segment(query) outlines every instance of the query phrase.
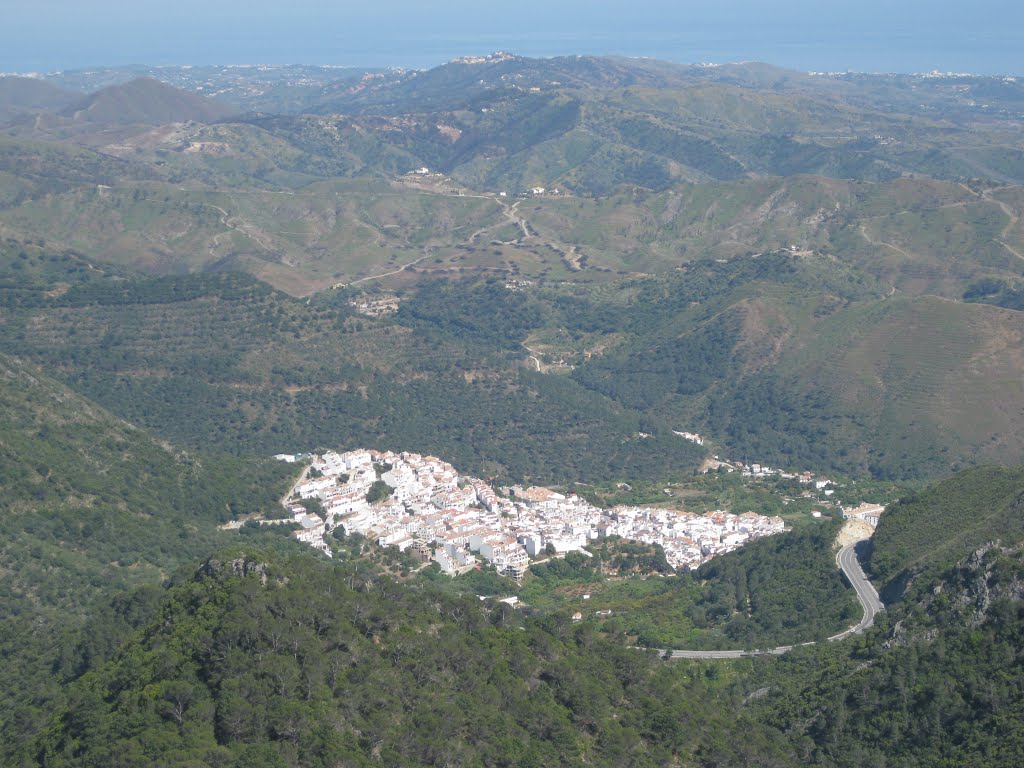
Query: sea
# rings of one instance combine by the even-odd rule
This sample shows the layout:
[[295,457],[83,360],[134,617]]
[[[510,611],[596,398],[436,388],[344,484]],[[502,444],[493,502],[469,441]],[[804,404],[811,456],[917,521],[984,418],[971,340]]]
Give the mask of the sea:
[[[535,57],[583,54],[647,57],[682,63],[715,63],[759,61],[804,71],[845,72],[958,72],[989,75],[1024,75],[1024,4],[979,0],[971,4],[904,2],[884,3],[873,0],[835,6],[794,0],[787,4],[720,1],[712,5],[666,4],[638,0],[636,15],[623,12],[630,4],[593,1],[589,4],[551,2],[542,13],[531,0],[508,4],[422,2],[382,22],[371,5],[339,3],[321,17],[298,13],[287,16],[206,12],[189,18],[161,18],[148,23],[140,10],[122,23],[110,15],[91,27],[92,17],[82,13],[63,25],[27,18],[20,28],[16,19],[0,31],[0,72],[48,72],[97,66],[203,64],[315,64],[353,66],[427,68],[461,56],[484,54],[500,50]],[[230,1],[209,7],[226,9]]]

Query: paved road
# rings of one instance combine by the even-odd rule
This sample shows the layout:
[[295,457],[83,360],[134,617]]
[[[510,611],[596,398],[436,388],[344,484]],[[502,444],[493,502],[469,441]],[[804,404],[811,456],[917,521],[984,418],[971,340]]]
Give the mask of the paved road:
[[858,624],[843,632],[829,638],[829,640],[840,640],[852,634],[861,633],[873,624],[875,615],[884,608],[874,587],[867,579],[856,556],[855,545],[848,545],[840,550],[835,560],[853,586],[864,611],[862,619]]
[[[885,609],[874,587],[867,579],[857,559],[854,545],[848,545],[837,553],[836,562],[852,585],[863,608],[863,615],[860,622],[843,632],[828,638],[829,641],[841,640],[853,634],[859,634],[872,625],[876,614]],[[705,659],[731,659],[761,655],[780,655],[800,646],[814,645],[814,640],[795,645],[789,645],[768,649],[746,650],[721,650],[717,651],[656,649],[660,655],[668,655],[672,658]]]

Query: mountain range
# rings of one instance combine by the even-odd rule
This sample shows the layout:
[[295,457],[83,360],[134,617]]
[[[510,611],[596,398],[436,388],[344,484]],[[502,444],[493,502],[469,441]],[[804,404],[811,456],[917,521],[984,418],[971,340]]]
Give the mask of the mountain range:
[[[0,137],[5,268],[13,287],[28,267],[65,259],[91,266],[70,280],[37,271],[39,292],[55,295],[85,276],[113,281],[197,271],[245,271],[294,296],[336,288],[316,299],[335,309],[365,291],[387,288],[400,292],[398,316],[344,320],[347,338],[316,342],[333,347],[398,332],[410,349],[384,365],[372,354],[350,356],[363,372],[424,402],[434,398],[423,349],[441,342],[474,374],[465,401],[482,402],[481,381],[499,381],[519,392],[523,365],[571,375],[538,377],[562,399],[601,398],[604,424],[670,422],[704,431],[732,455],[755,455],[783,464],[892,478],[937,476],[980,461],[1023,462],[1018,307],[1024,249],[1019,179],[1024,155],[1012,110],[1019,86],[1014,80],[809,75],[756,64],[687,68],[648,60],[569,57],[536,60],[497,54],[452,62],[429,71],[153,70],[192,89],[188,92],[148,77],[105,86],[91,95],[42,110],[28,86],[50,88],[44,81],[18,81],[6,108],[20,111]],[[60,296],[14,312],[5,350],[51,365],[105,403],[177,439],[208,440],[210,431],[166,420],[152,399],[169,385],[159,345],[133,340],[145,363],[115,353],[97,382],[95,360],[68,368],[65,324],[89,328],[95,308],[60,309]],[[469,311],[430,308],[438,280],[452,281],[448,300],[476,312],[512,306],[476,280],[522,280],[527,314],[507,321],[500,362],[480,356]],[[208,376],[201,399],[253,409],[256,391],[269,428],[285,412],[267,402],[278,386],[256,369]],[[502,464],[507,440],[524,441],[535,427],[506,421],[492,449],[473,441],[474,462]],[[245,87],[277,99],[282,112],[237,114]],[[287,439],[317,443],[305,423],[308,406],[290,403]],[[295,375],[287,363],[273,375],[293,386],[326,385],[323,373]],[[303,339],[317,326],[295,302],[289,332]],[[217,428],[222,447],[238,454],[252,449],[247,437]],[[965,118],[967,94],[1001,105]],[[199,95],[221,87],[235,96],[233,108]],[[280,325],[259,332],[286,348]],[[908,107],[907,92],[928,95],[927,106]],[[295,88],[306,96],[304,114],[293,114]],[[408,421],[393,434],[403,444],[414,432]],[[93,342],[80,335],[73,343],[80,356]],[[173,370],[196,386],[195,374],[173,364]],[[263,317],[247,298],[244,317]],[[256,374],[258,390],[238,389]],[[56,322],[49,337],[32,330]],[[102,395],[128,388],[129,398]]]
[[[796,73],[757,63],[692,68],[650,60],[491,54],[420,71],[302,67],[110,68],[0,81],[0,652],[0,763],[25,766],[398,766],[427,765],[842,766],[1019,765],[1024,759],[1024,680],[1021,663],[1024,481],[1024,153],[1021,84],[1013,78]],[[335,530],[330,561],[297,544],[286,526],[232,523],[275,513],[303,468],[267,457],[360,446],[437,455],[497,486],[540,484],[626,503],[755,508],[768,496],[780,512],[810,505],[797,530],[751,544],[692,573],[668,574],[656,546],[604,540],[583,553],[537,565],[522,585],[484,568],[453,580],[373,541]],[[810,644],[857,620],[857,606],[834,564],[840,509],[802,494],[812,473],[836,500],[893,499],[859,557],[887,604],[871,630],[841,641]],[[707,647],[797,645],[784,655],[671,661],[647,647],[675,647],[689,636]],[[782,467],[786,474],[748,483],[735,464]]]

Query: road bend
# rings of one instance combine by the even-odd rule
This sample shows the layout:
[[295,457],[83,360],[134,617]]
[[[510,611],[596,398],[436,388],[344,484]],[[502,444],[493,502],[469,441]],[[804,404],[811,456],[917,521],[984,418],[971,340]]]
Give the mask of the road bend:
[[[836,556],[836,563],[852,586],[863,609],[863,614],[860,621],[845,631],[829,637],[827,641],[838,641],[855,634],[861,633],[873,625],[876,614],[885,609],[874,587],[867,578],[857,558],[854,543],[840,549]],[[769,649],[741,650],[711,650],[655,649],[660,655],[675,659],[732,659],[764,655],[781,655],[797,647],[813,645],[816,641],[809,641],[798,644],[781,646]]]

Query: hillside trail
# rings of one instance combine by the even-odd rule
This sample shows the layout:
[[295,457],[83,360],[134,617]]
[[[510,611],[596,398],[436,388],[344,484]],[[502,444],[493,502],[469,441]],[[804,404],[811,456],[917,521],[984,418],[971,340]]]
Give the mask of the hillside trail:
[[[260,235],[234,223],[234,218],[223,208],[217,205],[210,203],[201,203],[202,206],[216,210],[221,216],[221,224],[231,230],[236,231],[257,244],[269,253],[273,254],[277,253]],[[209,249],[210,257],[218,258],[214,251],[219,246],[220,240],[226,233],[222,232],[215,235],[212,240]]]
[[380,274],[363,277],[348,283],[348,285],[355,285],[364,282],[378,279],[398,274],[410,267],[415,265],[427,258],[431,254],[424,254],[416,259],[398,267],[398,268],[388,272]]
[[1005,241],[1009,234],[1017,225],[1019,221],[1019,216],[1016,211],[1003,201],[992,196],[993,190],[985,190],[982,194],[983,199],[996,203],[1009,219],[1007,225],[1003,228],[997,241],[1001,245],[1018,258],[1024,261],[1024,255],[1006,242]]
[[530,353],[529,358],[535,363],[537,372],[541,372],[542,369],[540,361],[535,350],[530,347],[524,342],[522,342],[522,346]]
[[[505,223],[514,225],[519,229],[521,234],[520,241],[530,238],[532,234],[527,221],[518,215],[517,208],[522,201],[517,201],[510,206],[497,197],[486,195],[481,196],[475,196],[494,201],[500,207]],[[473,232],[467,239],[470,244],[475,243],[482,234],[501,225],[500,222],[482,227]],[[505,245],[509,245],[517,241],[499,241]],[[461,195],[465,197],[472,195]]]
[[517,209],[522,201],[518,201],[510,206],[504,206],[503,213],[509,222],[519,227],[522,234],[522,239],[532,237],[528,223],[518,213]]
[[1019,214],[1005,202],[995,197],[993,193],[1010,187],[1005,186],[983,190],[979,193],[963,183],[959,185],[973,195],[984,201],[996,204],[1008,218],[1008,222],[1001,231],[999,237],[996,241],[1019,259],[1024,260],[1024,255],[1005,241],[1019,222]]
[[883,246],[891,249],[908,259],[912,259],[916,258],[912,254],[896,245],[883,241],[873,239],[867,232],[866,225],[862,223],[859,227],[859,231],[863,238],[872,246]]

